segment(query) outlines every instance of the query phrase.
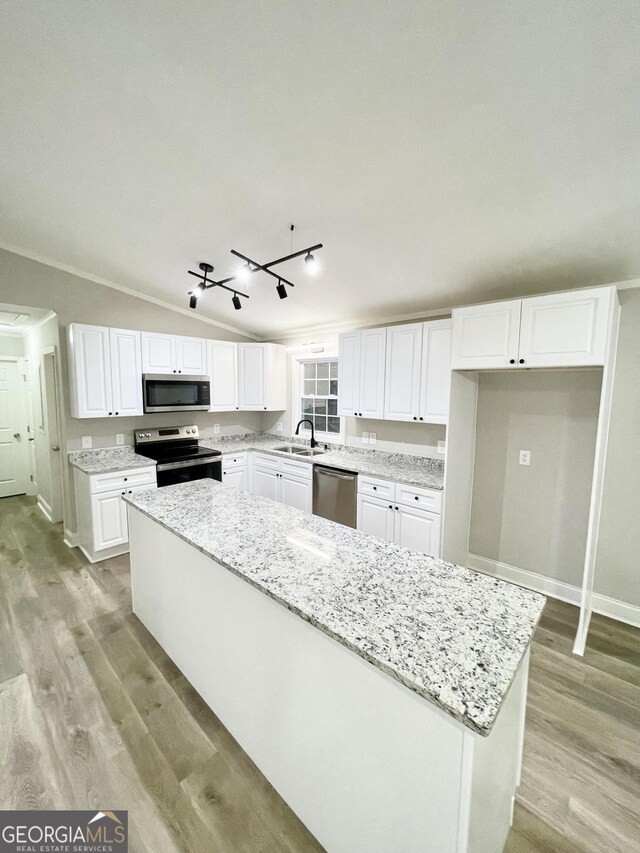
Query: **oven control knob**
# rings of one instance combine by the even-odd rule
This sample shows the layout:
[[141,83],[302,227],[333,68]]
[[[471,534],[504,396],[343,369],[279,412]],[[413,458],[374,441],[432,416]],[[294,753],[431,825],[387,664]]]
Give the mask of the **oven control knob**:
[[190,428],[189,430],[188,428],[186,431],[187,434],[190,434],[191,432]]

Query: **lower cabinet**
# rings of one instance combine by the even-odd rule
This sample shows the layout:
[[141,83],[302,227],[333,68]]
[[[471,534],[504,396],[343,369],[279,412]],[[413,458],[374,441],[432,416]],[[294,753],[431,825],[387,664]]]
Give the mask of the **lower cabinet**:
[[127,506],[121,498],[125,495],[156,487],[156,474],[155,467],[113,473],[90,475],[75,469],[74,475],[78,529],[78,545],[90,562],[94,563],[128,551],[128,535]]
[[247,455],[245,452],[233,455],[225,456],[222,460],[222,483],[233,486],[244,491],[248,490],[249,486]]
[[359,477],[359,490],[357,504],[357,529],[433,557],[440,557],[441,506],[442,494],[436,490],[431,490],[401,485],[366,477]]
[[306,462],[299,462],[287,459],[282,459],[255,452],[254,457],[253,486],[253,493],[257,495],[271,499],[310,513],[312,509],[312,465]]

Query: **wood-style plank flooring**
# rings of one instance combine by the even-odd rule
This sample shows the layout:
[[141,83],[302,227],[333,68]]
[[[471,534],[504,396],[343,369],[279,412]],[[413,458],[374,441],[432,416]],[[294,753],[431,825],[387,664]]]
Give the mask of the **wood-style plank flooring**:
[[[128,808],[132,853],[218,853],[290,853],[323,849],[268,783],[131,611],[128,558],[120,557],[91,566],[79,551],[65,547],[60,526],[48,524],[29,497],[0,499],[0,808]],[[505,853],[640,852],[640,630],[594,616],[585,659],[572,657],[571,647],[577,616],[576,608],[550,600],[533,645],[523,773],[514,822]]]

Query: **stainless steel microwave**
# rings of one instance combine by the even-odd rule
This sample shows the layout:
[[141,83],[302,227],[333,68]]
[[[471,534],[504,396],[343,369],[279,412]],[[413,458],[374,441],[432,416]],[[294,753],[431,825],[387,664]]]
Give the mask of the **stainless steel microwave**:
[[143,374],[143,389],[144,411],[151,412],[207,411],[210,406],[210,380],[208,376],[192,375],[152,374]]

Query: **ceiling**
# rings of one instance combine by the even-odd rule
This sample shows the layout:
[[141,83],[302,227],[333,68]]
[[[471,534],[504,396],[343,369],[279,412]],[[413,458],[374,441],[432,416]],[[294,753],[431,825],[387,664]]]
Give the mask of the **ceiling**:
[[53,316],[51,311],[19,305],[0,303],[0,335],[22,335],[31,328],[39,324],[43,320],[49,316]]
[[488,299],[623,280],[640,276],[640,7],[638,0],[298,0],[156,0],[131,4],[110,0],[8,0],[0,12],[0,244],[184,307],[194,281],[185,271],[209,260],[220,277],[234,274],[232,247],[262,263],[290,252],[290,222],[296,225],[294,250],[322,241],[320,275],[310,280],[300,258],[281,269],[297,285],[287,300],[278,300],[272,279],[257,273],[249,285],[250,300],[236,312],[227,293],[208,291],[197,312],[264,337],[325,325],[387,318]]

